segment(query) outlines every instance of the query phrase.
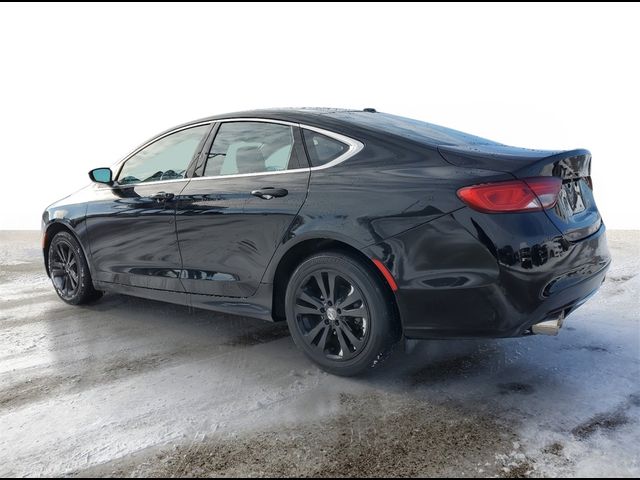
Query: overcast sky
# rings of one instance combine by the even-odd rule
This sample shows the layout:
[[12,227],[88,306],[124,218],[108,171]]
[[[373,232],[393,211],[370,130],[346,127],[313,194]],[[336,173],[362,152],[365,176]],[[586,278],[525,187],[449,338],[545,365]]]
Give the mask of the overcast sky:
[[87,170],[112,164],[147,138],[175,124],[208,115],[246,109],[277,106],[326,106],[375,109],[440,124],[513,145],[549,149],[589,148],[593,154],[593,175],[596,198],[608,228],[640,228],[637,197],[639,192],[640,84],[640,9],[636,6],[368,6],[236,6],[176,5],[63,6],[0,6],[0,160],[2,167],[0,182],[5,201],[0,211],[0,229],[38,229],[43,208],[88,183]]

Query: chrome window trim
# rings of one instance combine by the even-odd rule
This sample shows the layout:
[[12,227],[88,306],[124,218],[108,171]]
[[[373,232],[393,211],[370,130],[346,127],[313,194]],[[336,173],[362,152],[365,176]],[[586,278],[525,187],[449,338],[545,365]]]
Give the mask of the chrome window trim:
[[364,148],[364,144],[356,140],[341,134],[340,134],[323,129],[304,125],[300,125],[301,128],[311,130],[331,138],[333,138],[349,146],[347,151],[335,159],[321,166],[311,167],[312,171],[320,170],[330,168],[343,162],[357,154]]
[[256,118],[248,117],[244,118],[240,117],[241,118],[233,118],[217,119],[212,122],[216,123],[237,122],[241,121],[244,122],[251,122],[272,123],[293,126],[300,126],[298,123],[286,121],[264,118]]
[[153,143],[169,135],[191,128],[218,123],[239,122],[254,122],[271,123],[292,126],[313,131],[337,140],[349,146],[347,151],[340,156],[324,165],[313,167],[305,167],[294,169],[237,174],[210,176],[195,177],[126,184],[115,184],[115,186],[122,187],[161,184],[173,182],[188,181],[213,180],[227,178],[236,178],[279,174],[292,173],[306,173],[330,168],[344,162],[358,153],[364,148],[364,144],[359,141],[338,133],[320,128],[298,123],[265,118],[241,118],[229,118],[206,121],[181,127],[173,130],[154,138],[148,142],[139,147],[123,159],[116,163],[117,171],[116,178],[120,173],[120,171],[125,162],[142,150]]
[[302,167],[304,168],[291,169],[272,171],[256,172],[250,173],[238,174],[220,175],[214,176],[192,177],[186,180],[196,181],[207,180],[212,180],[228,178],[234,178],[249,177],[271,175],[277,174],[294,173],[309,173],[311,169],[308,167]]
[[144,182],[125,184],[118,184],[114,183],[112,186],[104,187],[98,187],[99,190],[108,189],[119,188],[136,187],[150,185],[171,183],[180,182],[187,182],[191,180],[191,178],[181,178],[177,179],[161,180],[150,182]]

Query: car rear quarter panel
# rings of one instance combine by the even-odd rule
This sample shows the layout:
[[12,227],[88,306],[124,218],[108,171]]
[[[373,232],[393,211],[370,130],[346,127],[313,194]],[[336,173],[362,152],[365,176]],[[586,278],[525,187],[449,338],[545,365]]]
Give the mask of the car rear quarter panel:
[[447,335],[454,336],[463,331],[476,332],[486,325],[498,330],[500,319],[494,306],[502,300],[497,284],[500,276],[499,266],[494,256],[456,221],[450,213],[431,222],[413,228],[366,249],[367,254],[382,261],[392,274],[398,286],[396,296],[405,335],[419,330],[424,337]]
[[351,238],[356,243],[363,246],[374,244],[399,233],[447,214],[464,206],[455,193],[459,187],[471,184],[512,178],[509,174],[451,166],[444,161],[436,150],[401,141],[391,137],[381,139],[359,136],[359,140],[365,144],[365,148],[358,154],[345,162],[329,168],[312,170],[307,198],[300,212],[300,219],[291,229],[291,237],[314,231],[332,231]]

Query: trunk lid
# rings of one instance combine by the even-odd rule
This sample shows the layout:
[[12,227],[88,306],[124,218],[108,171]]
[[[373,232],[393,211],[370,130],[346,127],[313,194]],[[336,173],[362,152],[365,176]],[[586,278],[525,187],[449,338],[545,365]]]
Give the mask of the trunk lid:
[[538,176],[553,176],[561,178],[563,183],[556,206],[545,211],[550,220],[569,241],[578,241],[598,231],[601,225],[601,218],[594,199],[590,174],[591,166],[591,155],[589,151],[582,149],[563,151],[536,150],[513,147],[497,144],[450,146],[438,146],[439,152],[447,162],[460,167],[477,168],[508,173],[519,179]]

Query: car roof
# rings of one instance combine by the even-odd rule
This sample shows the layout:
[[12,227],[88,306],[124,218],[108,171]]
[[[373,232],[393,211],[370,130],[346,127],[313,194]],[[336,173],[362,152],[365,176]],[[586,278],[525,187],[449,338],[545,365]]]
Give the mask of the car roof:
[[248,110],[216,115],[205,118],[197,121],[217,120],[231,118],[258,118],[288,121],[297,123],[303,120],[323,123],[326,119],[340,113],[351,112],[362,112],[359,110],[353,110],[337,108],[299,107],[295,108],[275,108]]
[[300,108],[278,108],[250,110],[217,115],[204,118],[184,125],[202,122],[236,118],[254,118],[287,121],[325,129],[348,135],[354,135],[372,133],[376,135],[390,135],[398,137],[424,145],[436,146],[441,145],[500,145],[493,141],[448,128],[422,121],[380,112],[370,108],[362,110],[335,108],[318,108],[302,107]]

